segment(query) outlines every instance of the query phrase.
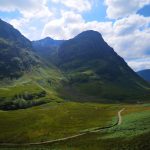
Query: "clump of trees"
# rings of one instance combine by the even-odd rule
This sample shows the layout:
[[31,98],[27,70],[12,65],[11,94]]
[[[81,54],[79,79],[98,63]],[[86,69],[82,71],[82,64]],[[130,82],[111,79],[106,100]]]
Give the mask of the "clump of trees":
[[18,94],[13,97],[12,99],[7,99],[7,100],[4,98],[0,98],[3,100],[0,100],[1,101],[0,105],[0,109],[5,110],[9,110],[22,109],[34,106],[43,104],[48,102],[50,100],[46,98],[46,92],[44,91],[39,91],[41,92],[34,93],[30,93],[26,92],[22,94]]

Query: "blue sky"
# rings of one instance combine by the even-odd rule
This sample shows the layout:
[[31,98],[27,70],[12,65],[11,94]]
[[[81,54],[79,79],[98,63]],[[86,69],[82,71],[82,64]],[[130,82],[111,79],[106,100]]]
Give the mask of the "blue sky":
[[138,11],[137,13],[138,13],[146,17],[149,17],[150,15],[150,5],[147,5],[145,6]]
[[147,69],[150,68],[150,4],[150,0],[85,0],[23,0],[0,0],[0,18],[10,23],[16,28],[24,35],[31,40],[35,40],[43,38],[49,36],[55,39],[68,39],[73,37],[83,31],[91,29],[100,32],[107,43],[114,48],[115,51],[126,60],[129,65],[135,70]]

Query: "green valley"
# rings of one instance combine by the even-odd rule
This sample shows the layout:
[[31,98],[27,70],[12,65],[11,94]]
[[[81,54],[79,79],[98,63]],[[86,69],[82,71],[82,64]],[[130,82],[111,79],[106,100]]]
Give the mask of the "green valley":
[[67,40],[54,40],[49,37],[36,41],[31,41],[22,35],[19,31],[9,24],[0,19],[0,150],[90,150],[150,150],[150,83],[143,79],[135,72],[130,68],[123,58],[118,55],[104,40],[102,36],[99,32],[91,30],[85,31],[71,39]]
[[[93,146],[93,148],[97,150],[100,146],[102,150],[111,148],[114,149],[119,149],[129,148],[131,141],[133,142],[131,148],[135,147],[139,150],[141,147],[145,147],[148,143],[146,141],[141,143],[142,136],[149,137],[150,127],[149,120],[150,108],[149,104],[145,105],[124,105],[126,104],[118,105],[110,104],[74,103],[66,102],[57,104],[59,103],[52,103],[46,104],[23,110],[17,110],[8,112],[2,111],[0,113],[0,121],[2,122],[0,125],[0,130],[1,134],[0,139],[1,143],[17,143],[21,146],[10,146],[20,150],[29,149],[33,150],[36,149],[45,149],[43,150],[52,149],[59,149],[63,150],[67,149],[72,150],[72,149],[79,150],[91,150]],[[126,108],[122,113],[122,121],[121,125],[118,125],[109,129],[105,129],[101,131],[86,134],[82,136],[65,141],[55,142],[52,144],[45,144],[26,146],[20,145],[27,143],[35,143],[62,138],[78,134],[88,129],[90,130],[93,128],[101,127],[105,127],[114,124],[117,120],[117,112],[122,108]],[[9,144],[4,146],[6,149],[10,147]],[[139,149],[138,148],[139,144],[140,145]]]

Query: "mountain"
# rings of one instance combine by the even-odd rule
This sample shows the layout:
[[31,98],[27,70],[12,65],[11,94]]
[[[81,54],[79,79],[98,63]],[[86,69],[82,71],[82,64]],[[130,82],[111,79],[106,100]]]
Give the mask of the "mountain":
[[25,37],[16,29],[11,25],[4,21],[0,19],[0,38],[5,40],[9,42],[10,43],[14,44],[22,48],[31,48],[32,46],[31,42]]
[[137,72],[137,74],[143,78],[145,80],[149,82],[150,82],[150,69],[145,69],[147,70],[142,70]]
[[93,31],[85,31],[74,38],[64,42],[60,46],[58,50],[58,56],[59,60],[58,62],[58,66],[66,75],[68,79],[68,82],[64,83],[64,88],[61,92],[64,97],[69,99],[78,100],[84,99],[92,101],[120,101],[129,100],[130,102],[139,100],[144,99],[150,95],[149,89],[150,85],[147,83],[134,72],[121,57],[117,55],[117,54],[103,39],[100,33]]
[[42,47],[49,47],[56,46],[56,47],[63,43],[65,41],[63,40],[55,40],[49,37],[47,37],[45,38],[40,40],[34,41],[32,41],[33,47],[37,48]]
[[22,75],[24,71],[28,71],[32,69],[32,67],[37,65],[39,62],[37,56],[33,54],[32,49],[32,45],[30,41],[26,38],[17,30],[14,27],[7,23],[1,20],[0,21],[0,79],[8,77],[9,78],[17,78]]
[[47,65],[33,50],[31,41],[25,37],[16,29],[11,25],[1,20],[0,21],[0,109],[9,110],[29,107],[33,106],[38,105],[52,101],[57,101],[60,99],[55,95],[57,94],[55,90],[55,85],[59,85],[59,78],[63,78],[57,68],[50,64]]
[[54,62],[52,63],[56,62],[57,58],[57,53],[58,47],[65,41],[63,40],[55,40],[49,37],[46,37],[46,38],[36,41],[32,41],[32,45],[35,52],[36,53],[42,58],[48,62]]

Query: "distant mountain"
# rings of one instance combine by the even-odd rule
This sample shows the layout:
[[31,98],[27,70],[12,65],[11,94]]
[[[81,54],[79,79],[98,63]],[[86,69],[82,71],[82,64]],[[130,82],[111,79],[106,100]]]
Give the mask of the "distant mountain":
[[97,101],[108,99],[115,101],[122,101],[125,99],[132,101],[140,97],[146,97],[150,90],[147,90],[150,86],[131,69],[123,59],[119,56],[117,54],[103,39],[100,33],[93,31],[85,31],[74,38],[65,42],[61,44],[58,50],[58,59],[59,57],[58,67],[64,72],[65,72],[68,78],[68,83],[64,84],[64,89],[67,89],[62,91],[62,95],[66,98],[68,93],[68,99],[75,99],[73,100],[85,99],[82,97],[90,98],[92,101],[97,99]]
[[139,76],[140,76],[145,80],[149,82],[150,82],[150,69],[145,69],[147,70],[142,70],[137,72]]
[[37,48],[41,47],[45,47],[58,46],[64,42],[64,40],[55,40],[49,37],[47,37],[45,38],[40,40],[34,41],[32,41],[33,46]]
[[55,62],[57,58],[57,50],[60,45],[65,41],[63,40],[55,40],[49,37],[47,37],[45,38],[40,40],[34,41],[32,41],[32,45],[34,49],[35,53],[36,53],[44,59],[48,61],[46,62]]
[[33,54],[32,49],[32,45],[30,41],[26,38],[17,30],[14,27],[7,23],[1,20],[0,21],[0,79],[8,77],[13,78],[17,78],[22,75],[23,72],[26,71],[30,70],[32,67],[37,65],[38,64],[38,60],[36,55]]

